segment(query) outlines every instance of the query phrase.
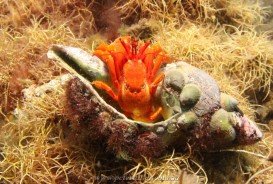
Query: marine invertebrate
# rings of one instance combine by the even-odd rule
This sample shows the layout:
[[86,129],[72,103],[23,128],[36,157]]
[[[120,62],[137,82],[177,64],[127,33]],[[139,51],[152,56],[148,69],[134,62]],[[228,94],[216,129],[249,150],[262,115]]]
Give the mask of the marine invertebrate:
[[159,116],[162,109],[160,106],[156,107],[153,96],[159,83],[164,79],[164,73],[156,74],[163,63],[168,61],[169,59],[165,52],[159,47],[154,45],[149,48],[150,42],[140,42],[129,36],[116,39],[111,45],[101,44],[94,52],[94,54],[104,61],[108,68],[113,87],[116,89],[116,93],[106,82],[94,81],[91,83],[98,88],[103,90],[116,101],[118,102],[122,110],[129,116],[136,120],[149,121],[154,121]]
[[[106,82],[110,80],[106,64],[95,56],[90,55],[82,50],[77,48],[56,45],[51,48],[48,54],[49,57],[57,60],[70,71],[74,73],[79,79],[74,79],[69,85],[77,85],[72,87],[77,90],[66,97],[69,103],[72,99],[81,99],[69,106],[77,118],[77,122],[74,118],[70,118],[71,122],[82,124],[87,123],[88,129],[95,132],[86,135],[86,139],[93,139],[94,135],[93,133],[98,132],[95,137],[104,140],[109,150],[113,151],[117,156],[125,159],[138,158],[142,155],[149,157],[157,157],[161,155],[166,151],[168,147],[174,147],[185,148],[188,143],[193,149],[205,150],[222,148],[239,145],[253,144],[262,138],[262,133],[256,125],[242,113],[238,106],[238,102],[230,96],[221,92],[215,80],[203,71],[188,64],[182,61],[178,61],[161,67],[160,71],[164,74],[165,78],[158,86],[154,94],[154,98],[161,105],[163,119],[153,123],[148,123],[137,120],[130,119],[121,112],[115,105],[115,101],[107,100],[90,84],[94,81],[100,80]],[[89,102],[95,103],[92,113],[83,113],[77,110],[86,107],[90,107]],[[97,117],[107,113],[107,118],[99,118]],[[89,120],[81,122],[81,118]]]

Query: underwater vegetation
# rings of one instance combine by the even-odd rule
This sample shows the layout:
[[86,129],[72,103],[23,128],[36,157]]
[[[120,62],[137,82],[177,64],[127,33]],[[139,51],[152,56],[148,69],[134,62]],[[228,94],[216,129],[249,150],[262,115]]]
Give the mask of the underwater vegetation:
[[[0,183],[95,183],[122,179],[129,183],[154,183],[160,181],[167,183],[177,179],[182,183],[272,183],[273,166],[271,150],[273,146],[271,109],[272,97],[272,78],[273,54],[272,36],[263,25],[269,23],[273,12],[269,1],[205,0],[166,1],[156,0],[130,1],[84,1],[72,0],[50,1],[1,0],[0,5],[0,143]],[[90,84],[79,75],[71,75],[69,69],[60,65],[47,57],[47,52],[54,45],[58,48],[64,45],[85,50],[89,56],[103,42],[112,43],[117,37],[130,35],[143,40],[148,40],[160,46],[176,63],[164,64],[160,71],[165,75],[154,94],[163,106],[161,115],[155,123],[142,123],[124,116],[118,103],[101,90],[97,89],[90,90]],[[195,115],[200,122],[201,113],[207,114],[209,134],[202,134],[204,127],[198,129]],[[160,143],[163,139],[168,144],[177,139],[195,138],[198,133],[198,140],[184,140],[185,145],[167,146]],[[166,123],[177,111],[183,109],[186,116],[174,117],[177,127],[168,127]],[[183,80],[183,87],[175,84],[169,84],[175,72],[181,77],[174,80]],[[247,142],[252,144],[258,139],[243,139],[249,136],[260,139],[260,129],[264,138],[255,144],[244,146]],[[201,103],[212,94],[217,94],[208,106]],[[226,122],[225,127],[217,127],[219,118]],[[220,139],[210,140],[211,133],[219,134]],[[230,148],[209,149],[227,144],[231,143]],[[196,94],[193,100],[186,99],[188,92]],[[173,130],[180,135],[169,138],[169,132]],[[169,106],[169,97],[174,97],[174,106]],[[208,83],[213,86],[211,93],[207,92]],[[98,102],[105,106],[94,109]],[[199,76],[206,79],[195,82]],[[256,127],[249,119],[258,122]],[[182,121],[181,129],[176,130],[179,125]],[[108,74],[106,69],[101,77]],[[126,162],[119,158],[132,160]],[[185,111],[190,106],[191,111]],[[234,144],[241,142],[241,146]]]

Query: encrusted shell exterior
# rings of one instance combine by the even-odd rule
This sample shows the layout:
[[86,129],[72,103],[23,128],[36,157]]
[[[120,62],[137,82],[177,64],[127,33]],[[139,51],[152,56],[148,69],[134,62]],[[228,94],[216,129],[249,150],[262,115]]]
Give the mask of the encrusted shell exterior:
[[[132,158],[139,158],[143,156],[154,158],[162,155],[170,147],[186,148],[187,143],[194,149],[200,149],[204,150],[213,149],[218,149],[231,146],[250,144],[254,143],[262,138],[262,133],[252,121],[245,117],[238,107],[237,101],[228,95],[221,93],[217,84],[213,78],[203,71],[181,61],[166,65],[162,70],[165,74],[165,78],[156,91],[156,97],[163,107],[163,112],[164,120],[151,124],[128,119],[125,115],[118,111],[118,107],[114,108],[115,104],[108,99],[102,98],[100,94],[91,86],[90,81],[100,79],[107,81],[108,77],[104,64],[95,57],[88,54],[84,57],[76,55],[85,51],[76,48],[61,46],[59,45],[52,48],[49,53],[49,58],[57,60],[68,68],[73,73],[78,77],[73,79],[68,82],[66,92],[67,116],[72,125],[70,130],[82,135],[83,139],[96,141],[97,140],[103,141],[108,150],[112,151],[119,157],[128,160]],[[89,61],[89,66],[83,65],[87,57]],[[59,57],[61,56],[69,56],[69,63],[66,57]],[[75,49],[81,52],[70,52]],[[87,79],[86,74],[91,77]]]
[[[175,75],[181,75],[181,76],[184,80],[184,84],[182,90],[181,88],[182,93],[184,88],[190,85],[194,85],[200,91],[200,97],[198,97],[196,104],[193,105],[192,109],[197,116],[202,116],[213,111],[215,109],[219,108],[220,106],[220,90],[217,84],[213,78],[203,71],[184,62],[180,61],[181,62],[177,62],[170,64],[169,64],[164,68],[164,72],[166,76],[167,79],[169,75],[173,75],[175,73],[172,71],[176,71]],[[191,91],[190,95],[193,95],[193,91]]]

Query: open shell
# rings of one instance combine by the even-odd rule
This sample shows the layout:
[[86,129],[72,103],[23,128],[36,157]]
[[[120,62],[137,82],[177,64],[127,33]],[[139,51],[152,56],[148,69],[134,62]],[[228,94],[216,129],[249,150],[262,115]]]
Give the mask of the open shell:
[[[54,45],[48,53],[48,57],[57,61],[77,77],[69,81],[67,87],[67,103],[69,108],[73,115],[80,124],[85,122],[85,127],[82,132],[88,131],[85,139],[99,139],[104,141],[108,148],[114,152],[119,157],[125,159],[138,158],[142,156],[153,157],[161,156],[169,147],[175,147],[184,148],[188,144],[194,149],[208,150],[255,143],[262,138],[262,134],[254,122],[247,118],[238,107],[238,102],[229,95],[221,93],[217,84],[213,78],[203,71],[188,64],[182,61],[178,61],[165,66],[161,69],[165,74],[165,78],[156,91],[156,97],[163,107],[163,112],[164,120],[152,124],[129,119],[110,103],[103,98],[90,84],[93,80],[97,80],[110,81],[105,64],[97,58],[78,48],[59,45]],[[75,118],[69,118],[73,122]]]

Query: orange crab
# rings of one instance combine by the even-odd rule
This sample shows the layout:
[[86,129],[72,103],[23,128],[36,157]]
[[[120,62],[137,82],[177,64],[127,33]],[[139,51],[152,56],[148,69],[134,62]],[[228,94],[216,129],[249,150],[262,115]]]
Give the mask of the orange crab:
[[97,88],[103,90],[114,99],[118,103],[125,114],[133,119],[151,123],[160,117],[162,109],[155,101],[154,96],[157,87],[164,77],[164,73],[157,73],[162,64],[168,62],[169,58],[163,50],[157,45],[150,46],[150,42],[137,41],[136,39],[129,36],[117,38],[111,45],[102,44],[94,51],[94,55],[98,56],[103,62],[105,62],[108,68],[112,84],[112,88],[102,81],[93,81],[92,84]]

